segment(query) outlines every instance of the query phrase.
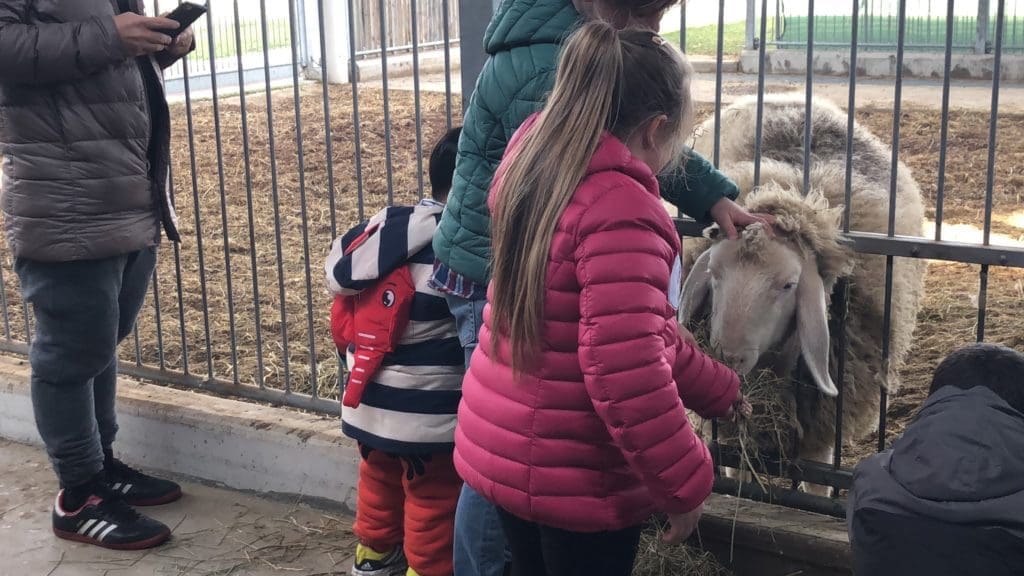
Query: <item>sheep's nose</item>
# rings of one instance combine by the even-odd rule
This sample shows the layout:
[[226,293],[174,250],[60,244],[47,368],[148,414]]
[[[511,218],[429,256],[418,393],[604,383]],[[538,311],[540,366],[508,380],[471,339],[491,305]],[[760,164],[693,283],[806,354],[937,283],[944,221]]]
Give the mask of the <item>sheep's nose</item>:
[[723,361],[730,367],[738,373],[742,375],[746,374],[751,369],[750,362],[750,355],[742,352],[735,353],[723,353]]

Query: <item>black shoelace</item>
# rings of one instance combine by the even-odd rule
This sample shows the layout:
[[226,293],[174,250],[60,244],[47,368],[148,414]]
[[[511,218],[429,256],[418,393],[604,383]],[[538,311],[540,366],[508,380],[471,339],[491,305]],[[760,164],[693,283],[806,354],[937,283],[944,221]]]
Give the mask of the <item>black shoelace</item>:
[[124,501],[123,495],[115,491],[104,485],[97,488],[96,494],[103,499],[98,508],[106,517],[109,520],[121,525],[134,523],[143,517],[138,512]]
[[112,459],[104,464],[104,468],[109,478],[114,477],[116,480],[123,481],[133,478],[138,478],[143,476],[143,474],[127,465],[117,459]]

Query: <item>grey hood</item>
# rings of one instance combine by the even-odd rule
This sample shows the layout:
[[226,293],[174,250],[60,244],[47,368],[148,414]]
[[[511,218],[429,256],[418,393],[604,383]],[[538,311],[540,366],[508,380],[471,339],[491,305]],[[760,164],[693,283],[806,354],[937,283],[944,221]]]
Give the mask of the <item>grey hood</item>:
[[930,396],[913,422],[889,450],[866,459],[857,466],[854,475],[854,486],[849,499],[850,512],[867,508],[898,514],[917,516],[952,523],[1003,528],[1024,538],[1024,415],[1014,409],[988,388],[978,387],[966,390],[946,386]]

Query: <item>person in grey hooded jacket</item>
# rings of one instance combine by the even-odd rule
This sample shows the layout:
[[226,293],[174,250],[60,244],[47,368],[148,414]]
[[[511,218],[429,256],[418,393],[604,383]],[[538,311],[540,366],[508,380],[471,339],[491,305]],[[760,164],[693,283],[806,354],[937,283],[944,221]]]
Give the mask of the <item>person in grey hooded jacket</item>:
[[61,537],[117,549],[145,549],[169,538],[169,528],[136,512],[131,506],[167,503],[181,496],[180,486],[131,469],[113,457],[118,342],[130,333],[146,293],[163,227],[170,239],[179,240],[168,192],[170,120],[162,83],[162,70],[195,48],[191,30],[182,31],[174,42],[166,32],[179,26],[173,19],[145,17],[141,0],[0,0],[0,156],[2,160],[2,205],[6,235],[24,299],[32,305],[36,323],[30,351],[32,397],[36,423],[61,484],[52,515],[54,533]]
[[891,449],[864,460],[856,468],[848,502],[848,527],[853,551],[855,572],[858,576],[965,575],[1007,576],[1024,574],[1024,354],[1008,348],[979,343],[954,352],[940,364],[935,372],[929,396],[913,421]]

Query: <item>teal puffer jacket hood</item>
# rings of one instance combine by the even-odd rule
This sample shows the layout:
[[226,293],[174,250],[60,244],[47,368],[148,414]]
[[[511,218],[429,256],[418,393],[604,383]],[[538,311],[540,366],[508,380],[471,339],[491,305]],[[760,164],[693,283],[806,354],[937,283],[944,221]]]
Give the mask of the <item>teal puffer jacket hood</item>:
[[[444,214],[433,241],[433,249],[438,260],[455,272],[477,283],[486,284],[490,277],[491,238],[487,196],[492,179],[513,134],[530,115],[542,108],[553,86],[561,42],[583,21],[570,0],[504,0],[489,25],[484,44],[489,57],[480,75],[466,112],[454,179]],[[724,196],[735,198],[738,193],[736,186],[695,153],[688,152],[689,161],[675,172],[660,178],[662,196],[692,217],[707,222],[709,208]]]

